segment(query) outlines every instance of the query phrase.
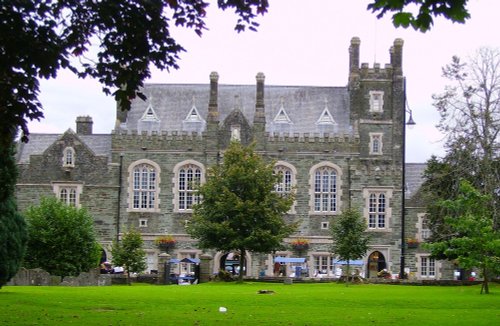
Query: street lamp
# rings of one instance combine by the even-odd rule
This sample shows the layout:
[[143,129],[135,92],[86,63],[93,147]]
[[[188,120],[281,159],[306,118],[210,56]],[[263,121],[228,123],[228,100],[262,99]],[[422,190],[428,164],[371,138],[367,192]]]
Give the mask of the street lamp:
[[[410,126],[408,127],[411,128],[416,124],[413,119],[412,115],[412,111],[406,103],[406,108],[404,109],[402,123],[402,170],[401,201],[401,249],[400,266],[400,270],[399,279],[405,279],[405,219],[406,211],[405,204],[406,182],[405,174],[406,172],[405,164],[406,162],[405,158],[406,140],[406,126]],[[408,121],[406,121],[406,113],[410,114],[409,115]]]

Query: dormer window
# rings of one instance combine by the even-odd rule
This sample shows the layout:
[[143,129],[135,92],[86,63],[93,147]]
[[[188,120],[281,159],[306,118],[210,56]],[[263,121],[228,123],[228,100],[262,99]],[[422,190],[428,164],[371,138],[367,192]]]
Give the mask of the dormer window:
[[71,147],[66,147],[63,152],[63,167],[74,167],[75,165],[75,152],[73,148]]
[[382,91],[370,91],[370,112],[382,113],[383,112],[384,100],[384,92]]
[[383,154],[383,141],[382,143],[383,137],[382,139],[383,135],[382,133],[371,133],[369,134],[370,138],[370,141],[369,146],[370,152],[369,150],[370,155],[379,155]]
[[235,125],[231,126],[231,140],[234,141],[240,142],[241,140],[241,129],[239,125]]
[[140,120],[143,121],[152,121],[156,122],[159,121],[159,120],[153,107],[150,103],[147,108],[144,112]]

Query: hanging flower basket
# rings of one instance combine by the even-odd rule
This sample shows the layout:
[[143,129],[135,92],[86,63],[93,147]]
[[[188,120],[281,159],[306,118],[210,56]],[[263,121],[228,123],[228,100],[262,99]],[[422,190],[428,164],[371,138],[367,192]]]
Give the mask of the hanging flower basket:
[[303,238],[299,238],[297,239],[292,241],[291,244],[291,245],[293,249],[299,252],[305,251],[309,249],[309,240]]
[[167,251],[172,249],[175,247],[176,241],[171,235],[167,235],[165,236],[161,236],[156,238],[155,241],[154,241],[158,248],[163,251]]
[[416,239],[410,238],[406,240],[407,248],[418,248],[419,244],[419,241]]

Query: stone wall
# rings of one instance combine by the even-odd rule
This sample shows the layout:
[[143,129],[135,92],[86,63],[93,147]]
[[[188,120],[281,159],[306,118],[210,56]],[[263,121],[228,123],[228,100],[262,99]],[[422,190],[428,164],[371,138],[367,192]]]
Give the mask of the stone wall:
[[111,285],[111,275],[104,275],[99,273],[99,269],[95,269],[88,272],[85,272],[76,277],[72,276],[64,277],[62,280],[60,276],[49,275],[49,273],[41,269],[29,269],[21,268],[16,275],[7,285],[20,286],[94,286],[100,286]]

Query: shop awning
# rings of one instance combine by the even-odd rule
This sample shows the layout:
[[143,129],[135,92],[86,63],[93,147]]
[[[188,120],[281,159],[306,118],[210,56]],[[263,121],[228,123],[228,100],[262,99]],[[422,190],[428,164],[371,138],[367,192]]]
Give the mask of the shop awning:
[[[363,260],[350,260],[349,263],[349,265],[364,265],[364,264]],[[343,265],[347,265],[348,263],[347,261],[337,260],[336,261],[335,259],[334,264]]]
[[183,259],[179,261],[182,263],[187,263],[198,264],[200,263],[200,259],[196,258],[183,258]]
[[305,258],[283,257],[276,257],[275,260],[275,262],[280,263],[303,263],[305,262]]

